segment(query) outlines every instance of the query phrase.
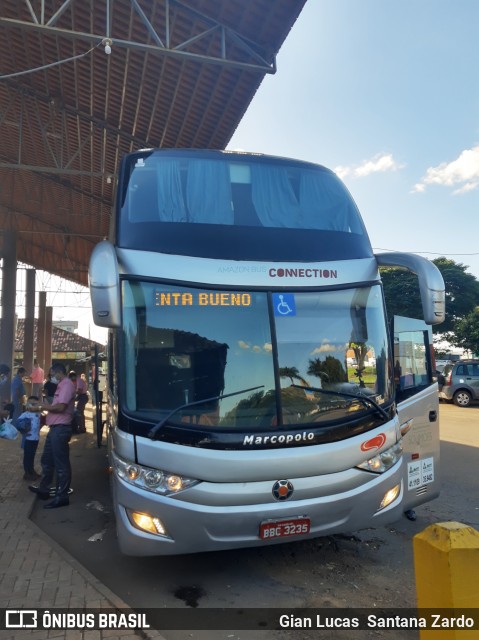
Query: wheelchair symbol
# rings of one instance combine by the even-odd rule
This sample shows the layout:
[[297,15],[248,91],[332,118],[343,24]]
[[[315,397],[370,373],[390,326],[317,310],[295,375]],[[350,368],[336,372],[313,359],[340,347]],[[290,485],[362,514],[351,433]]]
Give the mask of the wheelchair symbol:
[[288,315],[294,313],[294,310],[289,306],[287,302],[284,301],[284,296],[280,294],[278,296],[280,301],[278,305],[276,307],[277,313],[281,315]]

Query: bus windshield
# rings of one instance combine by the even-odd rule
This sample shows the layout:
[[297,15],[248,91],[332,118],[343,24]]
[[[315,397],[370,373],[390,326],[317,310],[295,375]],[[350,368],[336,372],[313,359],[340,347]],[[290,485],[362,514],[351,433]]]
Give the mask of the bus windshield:
[[[392,400],[391,366],[381,290],[378,285],[338,290],[307,292],[219,291],[123,279],[122,285],[124,400],[125,411],[144,420],[160,421],[170,413],[172,423],[194,427],[235,430],[273,430],[284,425],[288,427],[323,424],[357,418],[375,411],[374,404],[387,406]],[[371,397],[372,403],[364,402],[361,396]]]
[[275,162],[272,157],[265,161],[261,156],[237,155],[211,152],[210,157],[196,157],[194,152],[173,153],[157,152],[132,158],[128,170],[129,174],[122,204],[124,214],[133,224],[149,221],[272,227],[316,229],[363,233],[363,229],[356,206],[341,181],[329,169],[292,161]]
[[131,154],[124,163],[121,174],[117,215],[116,241],[119,247],[136,248],[155,252],[216,258],[241,259],[314,261],[368,257],[373,253],[359,212],[348,190],[334,173],[325,167],[297,161],[251,154],[214,151],[180,150],[150,150]]

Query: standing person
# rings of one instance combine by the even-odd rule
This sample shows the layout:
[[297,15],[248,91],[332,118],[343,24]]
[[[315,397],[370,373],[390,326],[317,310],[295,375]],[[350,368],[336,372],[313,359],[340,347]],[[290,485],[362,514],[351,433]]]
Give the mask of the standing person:
[[14,406],[13,419],[14,423],[23,411],[24,410],[23,403],[24,405],[25,389],[23,381],[26,374],[26,370],[24,367],[20,367],[17,369],[17,373],[12,380],[11,389],[12,402]]
[[85,433],[86,431],[84,410],[85,412],[85,407],[88,401],[88,393],[86,381],[79,377],[75,371],[70,371],[68,376],[74,385],[76,390],[75,423],[74,431],[78,433]]
[[10,367],[5,364],[0,364],[0,408],[2,408],[11,401],[11,384],[9,379],[10,371]]
[[97,403],[97,390],[98,388],[96,382],[96,368],[95,364],[92,364],[91,369],[91,375],[92,397],[92,403],[95,407]]
[[38,363],[37,359],[34,359],[33,369],[30,376],[30,379],[32,383],[32,396],[37,396],[35,397],[40,398],[40,392],[44,382],[45,377],[44,375],[44,371]]
[[22,446],[24,451],[23,462],[24,474],[23,478],[30,481],[35,480],[41,477],[35,470],[34,463],[36,451],[38,447],[41,424],[40,415],[36,409],[39,403],[38,397],[34,395],[30,395],[27,400],[26,411],[21,414],[17,421],[17,427],[23,436]]
[[69,456],[69,442],[71,438],[75,396],[75,388],[69,379],[64,364],[56,363],[51,367],[52,382],[57,383],[57,388],[51,405],[37,405],[37,411],[47,411],[46,423],[50,428],[45,443],[41,459],[42,469],[42,477],[38,486],[30,485],[29,489],[43,499],[49,499],[49,489],[53,479],[54,471],[56,475],[56,493],[53,501],[45,505],[44,509],[51,509],[69,505],[69,491],[71,480],[71,466]]
[[50,373],[49,373],[43,387],[44,396],[48,404],[52,404],[53,399],[55,392],[57,388],[57,383],[52,382],[52,377]]

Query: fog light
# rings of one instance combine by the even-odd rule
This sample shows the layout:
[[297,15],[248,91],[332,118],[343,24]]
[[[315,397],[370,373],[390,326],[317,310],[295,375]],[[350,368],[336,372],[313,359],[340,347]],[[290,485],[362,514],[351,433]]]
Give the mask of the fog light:
[[163,536],[167,535],[166,530],[163,524],[159,518],[153,517],[143,513],[135,512],[127,512],[133,524],[138,528],[147,532]]
[[398,496],[400,492],[400,484],[399,484],[394,487],[388,491],[387,491],[382,500],[378,510],[382,510],[383,509],[393,502]]

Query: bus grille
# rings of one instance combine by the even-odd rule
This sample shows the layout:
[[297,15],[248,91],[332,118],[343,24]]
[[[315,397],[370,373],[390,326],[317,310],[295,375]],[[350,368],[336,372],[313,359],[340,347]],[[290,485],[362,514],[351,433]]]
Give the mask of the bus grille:
[[416,495],[418,496],[423,495],[427,493],[428,489],[427,485],[423,485],[423,486],[418,488],[416,491]]

